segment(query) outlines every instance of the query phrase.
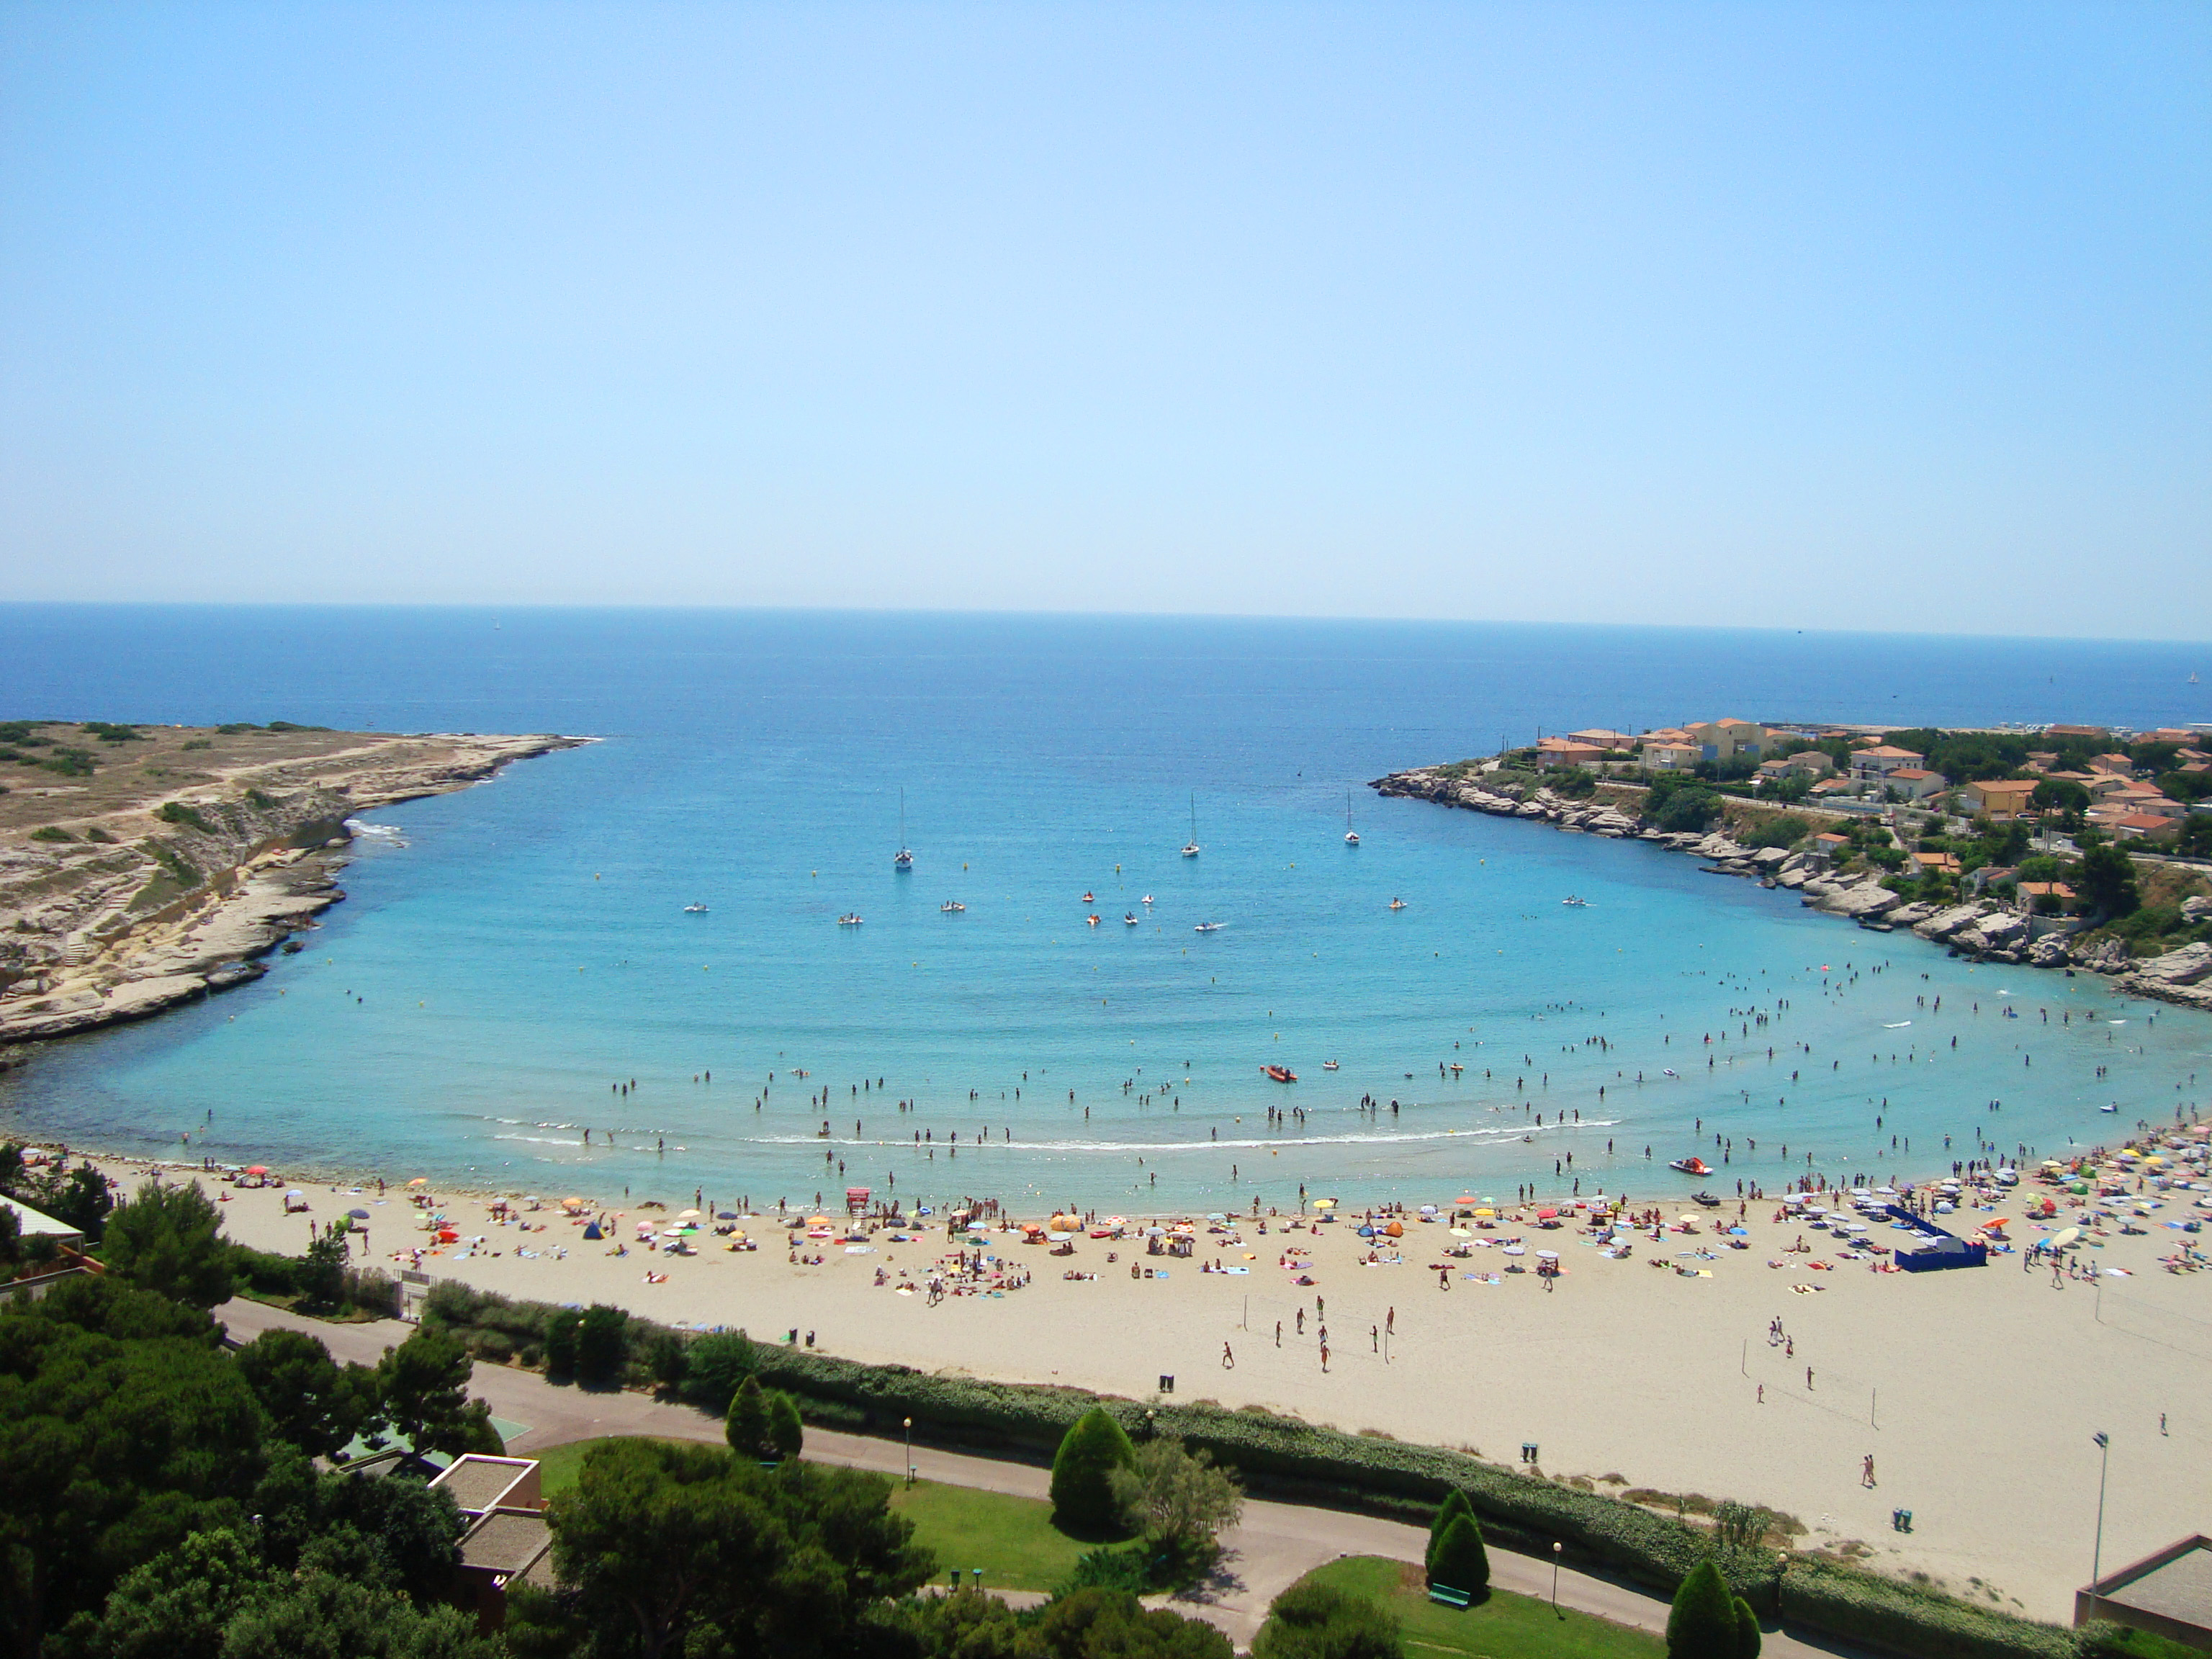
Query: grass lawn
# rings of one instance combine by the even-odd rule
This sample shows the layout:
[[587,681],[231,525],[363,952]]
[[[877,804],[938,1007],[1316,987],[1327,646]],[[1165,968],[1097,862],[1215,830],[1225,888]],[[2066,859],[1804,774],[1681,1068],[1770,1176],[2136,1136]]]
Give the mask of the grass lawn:
[[[1079,1556],[1097,1546],[1061,1534],[1051,1522],[1048,1503],[925,1481],[911,1488],[894,1487],[890,1508],[915,1522],[916,1541],[931,1549],[939,1560],[939,1583],[955,1565],[963,1570],[964,1582],[974,1582],[969,1569],[982,1566],[986,1588],[1050,1591],[1066,1580]],[[548,1498],[576,1485],[586,1455],[593,1447],[621,1436],[559,1444],[538,1453],[542,1492]]]
[[1382,1601],[1400,1620],[1410,1659],[1437,1653],[1470,1656],[1484,1659],[1663,1659],[1665,1642],[1658,1636],[1570,1609],[1555,1614],[1548,1601],[1494,1590],[1487,1601],[1463,1611],[1429,1601],[1418,1566],[1370,1556],[1343,1559],[1316,1570],[1308,1578]]
[[895,1489],[890,1507],[915,1522],[916,1541],[930,1548],[939,1559],[939,1583],[957,1565],[972,1583],[971,1568],[983,1567],[985,1588],[1050,1591],[1066,1580],[1080,1555],[1097,1546],[1070,1537],[1053,1526],[1049,1503],[924,1480],[911,1488]]

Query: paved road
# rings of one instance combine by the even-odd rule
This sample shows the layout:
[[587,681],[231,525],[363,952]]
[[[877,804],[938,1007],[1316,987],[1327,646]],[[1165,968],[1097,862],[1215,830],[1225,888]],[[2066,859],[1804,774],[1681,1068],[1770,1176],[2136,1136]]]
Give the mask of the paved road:
[[[1425,1528],[1335,1510],[1248,1500],[1241,1526],[1222,1535],[1223,1565],[1214,1581],[1164,1603],[1220,1627],[1241,1650],[1248,1648],[1273,1596],[1315,1567],[1343,1555],[1373,1555],[1413,1563],[1423,1559]],[[537,1373],[479,1364],[470,1385],[498,1417],[527,1426],[510,1439],[510,1449],[523,1456],[575,1440],[614,1434],[643,1434],[720,1443],[722,1422],[693,1408],[629,1393],[599,1393],[553,1385]],[[343,1326],[309,1319],[240,1299],[216,1311],[239,1341],[278,1326],[304,1330],[321,1339],[337,1360],[372,1364],[416,1328],[393,1320]],[[913,1459],[921,1479],[1038,1499],[1047,1496],[1048,1474],[1036,1465],[916,1446]],[[1557,1571],[1559,1604],[1655,1632],[1663,1632],[1670,1604],[1643,1589],[1565,1565]],[[807,1456],[820,1462],[900,1474],[907,1456],[901,1442],[808,1429]],[[1553,1563],[1492,1547],[1492,1584],[1501,1589],[1548,1600],[1553,1590]],[[1861,1659],[1858,1651],[1808,1632],[1772,1631],[1763,1642],[1763,1659]]]

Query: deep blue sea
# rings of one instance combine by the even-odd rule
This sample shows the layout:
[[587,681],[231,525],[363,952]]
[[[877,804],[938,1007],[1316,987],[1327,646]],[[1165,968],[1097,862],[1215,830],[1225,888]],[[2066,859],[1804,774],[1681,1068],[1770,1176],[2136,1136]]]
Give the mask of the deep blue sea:
[[[322,928],[258,983],[146,1024],[40,1048],[0,1077],[0,1131],[95,1146],[475,1182],[518,1192],[807,1198],[854,1184],[921,1201],[968,1194],[1134,1211],[1295,1204],[1300,1187],[1352,1201],[1569,1190],[1686,1191],[1664,1160],[1698,1151],[1735,1181],[1928,1170],[1989,1146],[2051,1152],[2201,1100],[2212,1070],[2212,1019],[2114,999],[2100,980],[1960,963],[1909,936],[1865,933],[1668,853],[1370,795],[1380,774],[1585,725],[1634,728],[1702,717],[1966,724],[2069,719],[2142,726],[2212,719],[2212,649],[2185,645],[1547,626],[705,611],[0,606],[0,714],[157,722],[287,720],[359,729],[580,732],[602,742],[514,768],[483,787],[370,813],[404,843],[366,840]],[[913,872],[895,872],[902,789]]]

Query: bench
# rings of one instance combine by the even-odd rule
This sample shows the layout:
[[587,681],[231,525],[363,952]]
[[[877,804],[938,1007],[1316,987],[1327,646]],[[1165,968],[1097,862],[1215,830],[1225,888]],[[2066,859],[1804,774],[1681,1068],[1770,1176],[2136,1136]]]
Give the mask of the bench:
[[1471,1607],[1472,1596],[1469,1592],[1438,1583],[1431,1583],[1428,1588],[1428,1600],[1464,1610]]

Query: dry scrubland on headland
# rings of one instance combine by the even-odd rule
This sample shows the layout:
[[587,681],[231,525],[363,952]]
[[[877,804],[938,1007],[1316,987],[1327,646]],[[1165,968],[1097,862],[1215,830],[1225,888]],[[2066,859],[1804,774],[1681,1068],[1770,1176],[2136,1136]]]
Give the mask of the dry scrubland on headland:
[[335,884],[352,813],[459,789],[489,777],[507,763],[585,742],[563,737],[342,732],[280,723],[201,728],[18,720],[0,724],[0,1042],[58,1036],[144,1016],[264,972],[255,961],[345,894]]

